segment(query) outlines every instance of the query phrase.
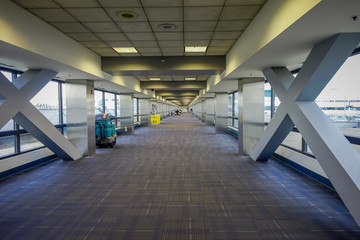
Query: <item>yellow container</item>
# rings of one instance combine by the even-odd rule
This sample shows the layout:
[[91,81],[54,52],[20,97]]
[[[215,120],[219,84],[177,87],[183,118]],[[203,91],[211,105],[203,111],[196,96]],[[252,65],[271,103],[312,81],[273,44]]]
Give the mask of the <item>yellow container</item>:
[[160,124],[160,115],[151,115],[151,122],[152,126],[154,124]]

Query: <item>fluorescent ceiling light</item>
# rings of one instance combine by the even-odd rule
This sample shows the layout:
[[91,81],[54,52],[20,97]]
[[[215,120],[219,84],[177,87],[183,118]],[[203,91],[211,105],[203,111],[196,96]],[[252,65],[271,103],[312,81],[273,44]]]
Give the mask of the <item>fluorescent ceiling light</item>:
[[193,81],[196,80],[196,77],[185,77],[185,80]]
[[206,52],[207,46],[185,46],[185,52]]
[[138,51],[133,47],[114,47],[113,49],[119,53],[138,53]]
[[162,79],[159,77],[152,77],[150,78],[149,79],[149,80],[154,81],[159,81]]

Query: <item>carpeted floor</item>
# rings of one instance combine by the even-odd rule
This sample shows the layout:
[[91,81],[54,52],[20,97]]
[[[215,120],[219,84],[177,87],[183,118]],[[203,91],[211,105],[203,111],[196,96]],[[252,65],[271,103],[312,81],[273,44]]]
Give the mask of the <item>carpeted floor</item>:
[[141,239],[170,240],[275,239],[360,239],[360,230],[336,194],[303,175],[274,160],[262,163],[254,162],[247,157],[237,155],[237,140],[229,135],[215,135],[213,127],[208,127],[189,114],[166,118],[159,126],[136,129],[136,134],[132,136],[118,136],[118,145],[113,148],[97,149],[97,154],[74,162],[56,161],[6,179],[0,182],[0,239],[12,239],[16,240],[37,239],[61,240],[74,239],[115,239],[136,240]]

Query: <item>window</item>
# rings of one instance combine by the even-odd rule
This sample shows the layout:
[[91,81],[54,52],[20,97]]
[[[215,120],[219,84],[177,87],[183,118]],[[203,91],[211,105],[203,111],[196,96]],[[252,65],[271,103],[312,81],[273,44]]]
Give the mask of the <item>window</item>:
[[[66,119],[64,108],[66,110],[66,100],[65,91],[62,91],[63,83],[55,80],[52,80],[38,93],[30,101],[41,113],[63,133],[67,126],[63,124]],[[12,155],[21,153],[45,146],[24,129],[12,120],[11,120],[0,129],[0,158],[5,158]],[[19,72],[11,70],[6,70],[2,69],[1,72],[11,83],[16,77],[21,76]]]
[[107,92],[105,92],[105,100],[104,98],[105,102],[105,113],[108,113],[115,117],[115,94]]
[[138,106],[139,108],[138,102],[138,98],[134,98],[134,123],[140,122],[139,121],[139,110]]
[[238,128],[238,92],[233,92],[228,95],[228,126],[236,128]]
[[50,81],[45,87],[32,98],[30,102],[52,123],[55,124],[59,124],[59,94],[58,96],[59,89],[58,82]]
[[103,95],[103,91],[96,90],[94,91],[95,95],[94,93],[95,109],[95,114],[105,113],[104,112],[104,104]]
[[271,111],[271,102],[272,96],[271,92],[272,92],[270,84],[267,81],[264,86],[265,91],[264,96],[264,119],[265,123],[269,123],[271,119],[272,114]]

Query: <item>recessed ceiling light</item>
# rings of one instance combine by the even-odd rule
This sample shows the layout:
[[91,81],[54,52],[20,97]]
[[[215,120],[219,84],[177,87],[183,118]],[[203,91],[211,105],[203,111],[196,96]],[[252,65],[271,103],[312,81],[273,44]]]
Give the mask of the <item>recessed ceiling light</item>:
[[158,28],[161,30],[173,30],[177,28],[178,27],[174,24],[165,23],[163,24],[158,25]]
[[191,80],[192,81],[196,80],[196,77],[185,77],[185,80],[189,80],[190,81]]
[[136,19],[138,16],[138,14],[134,12],[130,11],[120,11],[116,13],[117,17],[119,17],[121,19],[127,19],[125,20]]
[[159,77],[150,77],[149,80],[154,81],[159,81],[162,79]]
[[119,53],[138,53],[138,51],[133,47],[113,47],[113,49]]
[[185,52],[206,52],[207,46],[185,46]]

